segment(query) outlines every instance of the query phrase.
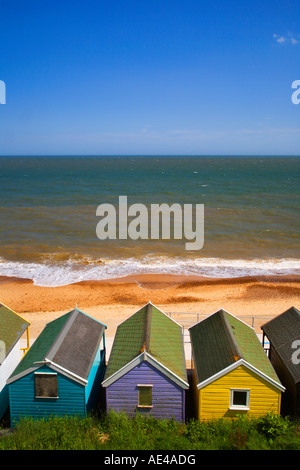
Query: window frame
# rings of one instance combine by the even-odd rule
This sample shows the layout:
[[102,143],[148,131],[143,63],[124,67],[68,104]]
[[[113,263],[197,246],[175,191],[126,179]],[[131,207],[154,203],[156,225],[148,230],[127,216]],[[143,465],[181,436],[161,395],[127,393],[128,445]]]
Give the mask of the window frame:
[[[230,389],[230,407],[228,407],[232,410],[249,410],[250,408],[250,389],[233,388],[235,389]],[[238,404],[234,404],[234,393],[236,392],[242,392],[246,393],[246,401],[245,405]]]
[[[34,386],[35,398],[38,399],[48,399],[55,400],[59,398],[58,393],[58,381],[57,379],[58,375],[57,373],[37,372],[35,373],[34,374]],[[41,378],[41,376],[47,376],[49,379],[49,376],[56,377],[56,396],[37,395],[36,382],[37,377]]]
[[[153,395],[152,397],[153,384],[137,384],[138,392],[138,403],[137,407],[140,408],[153,408]],[[151,405],[145,404],[140,404],[140,389],[142,389],[143,388],[149,388],[151,391]]]

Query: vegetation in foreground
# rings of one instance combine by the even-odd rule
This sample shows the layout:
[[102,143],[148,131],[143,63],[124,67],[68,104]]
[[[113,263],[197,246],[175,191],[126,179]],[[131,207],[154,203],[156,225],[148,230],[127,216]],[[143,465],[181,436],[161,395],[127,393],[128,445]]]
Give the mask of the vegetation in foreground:
[[35,420],[28,418],[21,420],[14,430],[0,435],[0,450],[168,450],[300,450],[300,422],[272,414],[268,414],[261,418],[252,419],[242,416],[234,421],[229,421],[221,419],[202,422],[193,419],[184,424],[177,423],[173,420],[157,420],[153,418],[138,415],[134,418],[130,418],[121,413],[110,412],[101,416],[90,416],[86,418],[72,417],[54,417],[43,420]]

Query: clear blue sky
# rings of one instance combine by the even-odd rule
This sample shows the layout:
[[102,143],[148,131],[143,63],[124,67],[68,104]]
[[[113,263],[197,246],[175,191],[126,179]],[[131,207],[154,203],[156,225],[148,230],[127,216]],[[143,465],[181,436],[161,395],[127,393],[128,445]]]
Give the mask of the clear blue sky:
[[0,104],[0,155],[31,154],[300,154],[300,106],[292,103],[292,82],[300,79],[300,0],[229,0],[225,1],[177,0],[87,0],[81,1],[49,0],[0,0],[0,79],[6,83],[6,104]]

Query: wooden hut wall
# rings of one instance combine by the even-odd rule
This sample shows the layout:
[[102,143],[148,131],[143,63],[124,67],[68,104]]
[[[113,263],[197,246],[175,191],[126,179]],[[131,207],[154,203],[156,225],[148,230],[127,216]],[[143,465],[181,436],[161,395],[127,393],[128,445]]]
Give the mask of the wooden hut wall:
[[280,380],[286,389],[282,396],[281,411],[283,415],[291,414],[293,415],[296,411],[297,389],[296,385],[290,373],[272,345],[270,347],[269,358]]
[[[10,410],[11,421],[12,425],[22,417],[30,416],[34,418],[41,418],[47,416],[54,415],[61,416],[69,414],[73,415],[77,414],[85,416],[85,387],[79,383],[57,372],[57,379],[59,394],[59,398],[36,398],[35,393],[35,373],[32,372],[9,384]],[[45,366],[35,371],[39,373],[53,373],[54,371]]]
[[17,343],[4,360],[0,366],[0,419],[2,419],[9,406],[9,400],[8,385],[5,384],[10,375],[14,370],[20,361],[22,356],[20,348],[20,340]]
[[94,362],[89,375],[88,379],[88,383],[85,388],[85,402],[87,407],[87,411],[91,410],[92,408],[96,407],[99,397],[101,389],[101,384],[105,371],[106,366],[105,361],[105,350],[99,348],[95,357]]
[[[144,360],[143,362],[128,372],[106,388],[106,396],[107,410],[113,409],[117,411],[125,411],[128,415],[132,416],[137,412],[148,414],[156,418],[173,418],[178,421],[185,421],[185,390],[171,380]],[[149,384],[153,385],[152,392],[152,408],[142,408],[138,407],[138,385],[145,385]]]

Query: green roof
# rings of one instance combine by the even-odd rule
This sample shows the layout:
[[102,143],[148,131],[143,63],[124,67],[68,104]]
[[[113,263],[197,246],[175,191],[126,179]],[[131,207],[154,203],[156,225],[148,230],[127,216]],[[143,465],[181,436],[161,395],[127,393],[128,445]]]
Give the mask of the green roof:
[[276,382],[281,384],[269,360],[266,355],[258,338],[255,332],[251,327],[222,309],[216,313],[201,321],[189,329],[190,333],[193,355],[198,384],[208,379],[241,359],[245,361],[260,372]]
[[5,358],[21,337],[29,326],[31,324],[25,320],[7,307],[0,303],[0,341],[3,342],[1,348],[5,349],[1,354],[1,358]]
[[187,378],[185,360],[182,327],[168,316],[150,303],[148,303],[134,314],[118,326],[105,375],[104,380],[106,380],[139,356],[144,352],[148,353],[153,358],[178,377],[187,383]]

